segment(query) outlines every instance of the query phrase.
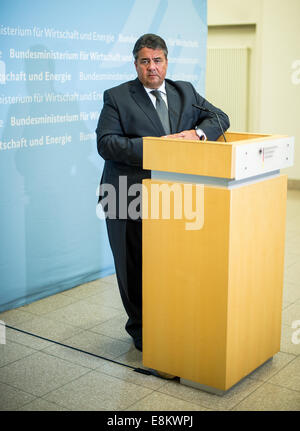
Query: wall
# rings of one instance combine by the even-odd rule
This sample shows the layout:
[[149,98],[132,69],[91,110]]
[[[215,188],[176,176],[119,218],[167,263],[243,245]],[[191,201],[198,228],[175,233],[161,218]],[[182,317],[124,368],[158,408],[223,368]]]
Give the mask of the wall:
[[[300,123],[299,119],[300,109],[300,28],[299,24],[300,10],[300,0],[288,0],[284,2],[277,0],[263,0],[261,23],[262,21],[261,54],[262,59],[261,66],[261,86],[260,109],[260,128],[266,132],[281,133],[295,136],[295,159],[294,166],[286,171],[291,179],[300,179],[300,152],[297,148],[300,141]],[[295,71],[292,66],[298,59],[298,65]],[[298,75],[294,75],[298,71]]]
[[[208,28],[208,41],[207,48],[248,48],[248,57],[249,65],[246,78],[248,89],[248,100],[246,112],[241,113],[247,117],[246,123],[248,127],[244,129],[236,128],[234,124],[238,123],[238,119],[231,116],[231,130],[250,131],[254,131],[258,129],[257,109],[253,108],[258,105],[257,82],[257,71],[256,24],[246,24],[244,25],[210,25]],[[214,103],[214,97],[209,91],[209,83],[213,90],[215,87],[215,75],[220,73],[215,70],[210,70],[209,63],[207,60],[207,75],[206,79],[207,85],[207,98]],[[241,72],[239,71],[231,75],[227,84],[229,88],[228,93],[228,97],[230,97],[230,92],[234,93],[237,88],[235,84],[235,76]],[[229,58],[224,66],[225,70],[229,69],[231,74],[232,70],[231,67],[228,67],[228,61],[230,64],[231,58]],[[235,105],[236,100],[233,96],[231,100],[232,103],[227,105]],[[219,99],[223,98],[223,91],[220,91]],[[218,101],[220,107],[226,106],[220,101]],[[227,109],[228,116],[233,114]],[[235,111],[240,104],[238,104]]]
[[300,124],[299,120],[300,104],[300,29],[299,25],[300,7],[300,0],[257,0],[249,2],[245,0],[208,0],[207,4],[208,12],[208,46],[216,42],[216,31],[220,42],[232,44],[245,43],[245,30],[248,25],[255,26],[255,42],[249,35],[247,43],[252,44],[254,56],[253,60],[255,64],[252,72],[251,85],[252,90],[250,102],[251,124],[250,131],[254,132],[287,134],[295,137],[295,159],[294,166],[284,171],[288,174],[289,179],[300,180],[300,153],[297,149],[297,142],[300,142]]
[[244,0],[207,0],[207,22],[208,26],[213,25],[240,25],[257,23],[260,17],[260,6],[263,0],[250,0],[252,1]]

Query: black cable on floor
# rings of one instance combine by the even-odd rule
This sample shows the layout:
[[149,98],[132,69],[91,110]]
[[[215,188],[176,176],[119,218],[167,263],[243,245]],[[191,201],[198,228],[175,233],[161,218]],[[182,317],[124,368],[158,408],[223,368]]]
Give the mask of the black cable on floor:
[[147,375],[155,375],[156,377],[160,377],[158,376],[157,376],[149,370],[146,370],[141,368],[137,368],[105,357],[89,352],[83,350],[78,348],[61,343],[57,341],[53,340],[25,331],[21,329],[10,326],[6,324],[5,325],[6,327],[13,330],[32,336],[52,343],[71,349],[85,354],[105,360],[125,367],[130,368],[135,372]]

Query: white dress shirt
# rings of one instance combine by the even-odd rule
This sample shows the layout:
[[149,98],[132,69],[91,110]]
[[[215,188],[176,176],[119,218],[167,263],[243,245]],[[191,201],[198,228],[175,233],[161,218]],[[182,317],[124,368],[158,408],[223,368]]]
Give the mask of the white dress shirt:
[[[166,104],[166,105],[168,109],[167,93],[166,95],[165,85],[165,81],[164,81],[161,86],[157,89],[156,90],[160,91],[162,98]],[[152,102],[155,108],[156,108],[156,97],[150,92],[154,90],[155,89],[149,89],[151,88],[144,87]]]

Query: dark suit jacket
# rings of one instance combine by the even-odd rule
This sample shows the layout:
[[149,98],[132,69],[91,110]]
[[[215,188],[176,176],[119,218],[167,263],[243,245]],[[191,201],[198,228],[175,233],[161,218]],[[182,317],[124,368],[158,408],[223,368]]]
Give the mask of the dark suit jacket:
[[[151,136],[159,137],[165,134],[161,123],[155,108],[139,79],[135,79],[105,91],[103,96],[104,104],[99,119],[96,131],[97,135],[97,145],[98,151],[105,161],[101,184],[110,184],[114,186],[118,197],[119,191],[119,176],[127,176],[127,191],[132,184],[141,183],[143,179],[150,178],[150,171],[142,169],[143,155],[142,137]],[[217,113],[224,131],[229,127],[229,120],[226,114],[199,95],[190,83],[182,81],[173,81],[166,79],[166,87],[171,133],[176,133],[185,130],[194,129],[198,124],[209,140],[215,140],[222,134],[216,116],[193,107],[192,104],[196,104],[208,109]]]

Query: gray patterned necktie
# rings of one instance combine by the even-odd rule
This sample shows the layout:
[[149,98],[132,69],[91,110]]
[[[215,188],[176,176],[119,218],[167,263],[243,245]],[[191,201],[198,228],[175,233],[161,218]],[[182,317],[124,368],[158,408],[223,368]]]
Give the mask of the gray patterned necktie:
[[156,109],[162,124],[165,131],[165,134],[168,135],[170,134],[170,127],[168,111],[166,104],[162,98],[160,91],[156,90],[151,91],[151,92],[156,98]]

